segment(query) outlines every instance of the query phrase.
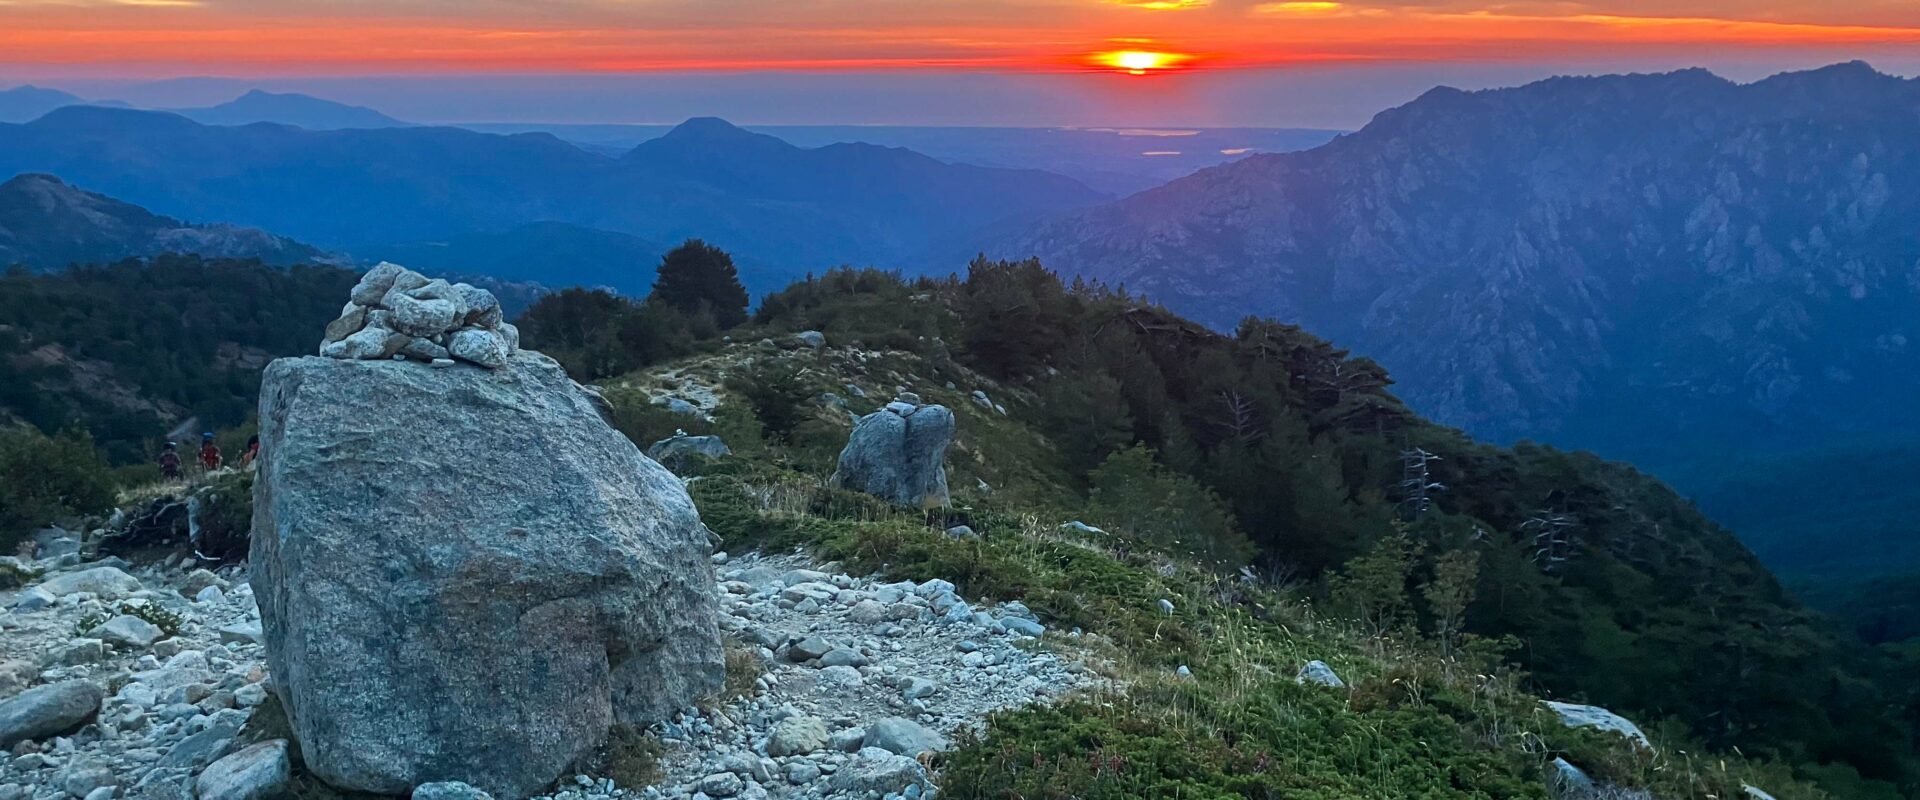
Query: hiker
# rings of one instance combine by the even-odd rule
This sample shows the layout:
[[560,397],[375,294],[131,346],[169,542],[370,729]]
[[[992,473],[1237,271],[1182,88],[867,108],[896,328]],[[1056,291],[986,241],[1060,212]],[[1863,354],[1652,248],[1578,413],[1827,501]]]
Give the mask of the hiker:
[[159,464],[163,472],[163,477],[169,481],[182,479],[181,467],[182,463],[175,441],[167,441],[162,453],[159,457]]
[[222,464],[222,458],[220,450],[214,440],[214,434],[206,431],[203,435],[199,456],[202,467],[209,472],[219,469]]
[[249,437],[241,458],[240,466],[243,470],[252,468],[258,456],[260,448],[260,440],[257,433]]

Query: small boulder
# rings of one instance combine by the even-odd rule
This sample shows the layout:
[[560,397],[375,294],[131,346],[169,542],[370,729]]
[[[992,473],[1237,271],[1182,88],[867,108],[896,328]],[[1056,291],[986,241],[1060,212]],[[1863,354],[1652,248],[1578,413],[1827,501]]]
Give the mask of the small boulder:
[[794,644],[789,647],[788,658],[797,662],[804,662],[822,657],[836,648],[824,639],[817,636],[809,636]]
[[936,752],[945,750],[948,746],[948,740],[938,733],[914,721],[901,717],[888,717],[868,727],[863,743],[863,748],[878,748],[893,753],[906,756],[916,756],[924,752]]
[[1296,679],[1298,683],[1311,683],[1336,688],[1343,688],[1347,685],[1324,661],[1314,660],[1304,665],[1297,674]]
[[792,340],[797,346],[814,349],[819,349],[825,346],[826,340],[824,334],[819,331],[810,330],[794,334]]
[[0,749],[9,748],[18,742],[66,733],[83,725],[99,711],[103,695],[101,688],[85,680],[72,680],[32,688],[0,703]]
[[130,648],[146,648],[165,634],[161,629],[146,620],[130,615],[119,615],[98,626],[91,631],[92,635],[110,644]]
[[288,741],[276,739],[258,743],[228,755],[209,765],[195,782],[199,800],[264,800],[281,795],[291,782],[291,765]]
[[103,599],[115,599],[124,597],[140,590],[142,586],[139,580],[115,567],[104,566],[63,574],[49,579],[39,584],[37,588],[55,598],[81,592],[93,594]]
[[869,747],[861,750],[849,761],[835,772],[829,784],[834,791],[856,797],[872,793],[882,795],[906,792],[910,787],[923,791],[930,786],[926,768],[913,758],[892,753],[882,749]]
[[451,335],[447,349],[454,359],[472,363],[491,369],[500,369],[506,366],[512,351],[502,337],[496,332],[475,328],[457,330]]
[[681,431],[671,437],[657,441],[648,447],[646,454],[670,469],[678,471],[696,458],[716,458],[728,455],[732,452],[720,437],[711,435],[693,436]]
[[786,718],[775,724],[765,744],[766,753],[770,756],[777,757],[808,754],[822,749],[828,742],[829,734],[825,721],[817,717],[801,715]]

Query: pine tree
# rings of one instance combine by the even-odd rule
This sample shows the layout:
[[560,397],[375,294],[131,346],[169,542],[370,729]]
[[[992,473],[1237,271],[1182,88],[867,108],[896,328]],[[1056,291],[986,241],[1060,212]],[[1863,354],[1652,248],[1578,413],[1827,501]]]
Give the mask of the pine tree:
[[663,257],[649,300],[668,306],[690,315],[710,313],[721,329],[731,328],[747,321],[748,293],[739,279],[737,270],[729,254],[698,239],[690,239]]

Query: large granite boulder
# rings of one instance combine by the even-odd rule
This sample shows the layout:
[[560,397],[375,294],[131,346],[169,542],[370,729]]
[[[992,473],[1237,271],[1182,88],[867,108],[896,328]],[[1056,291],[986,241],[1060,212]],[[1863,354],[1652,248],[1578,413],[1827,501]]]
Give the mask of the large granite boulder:
[[724,675],[708,537],[681,483],[604,422],[589,396],[546,356],[519,350],[497,371],[462,364],[440,369],[403,360],[281,359],[266,368],[260,400],[261,452],[255,488],[251,564],[274,687],[288,712],[307,768],[337,787],[393,795],[435,781],[464,781],[501,798],[521,798],[538,791],[603,741],[610,724],[657,721],[720,687]]
[[870,494],[898,505],[914,507],[933,507],[947,504],[949,497],[944,461],[956,427],[953,412],[941,405],[922,405],[902,398],[890,403],[882,409],[860,418],[839,458],[837,468],[831,479],[834,485]]

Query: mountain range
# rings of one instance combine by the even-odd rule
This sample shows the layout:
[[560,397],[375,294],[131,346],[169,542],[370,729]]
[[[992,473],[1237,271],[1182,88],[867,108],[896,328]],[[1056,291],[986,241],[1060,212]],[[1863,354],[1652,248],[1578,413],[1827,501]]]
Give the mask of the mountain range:
[[345,104],[297,93],[273,93],[255,89],[227,102],[208,107],[173,109],[169,111],[207,125],[244,125],[265,122],[317,130],[360,129],[404,127],[408,124],[370,108]]
[[[533,222],[554,222],[665,243],[698,236],[731,250],[747,264],[787,277],[848,262],[924,267],[930,243],[961,241],[994,223],[1091,205],[1108,197],[1066,177],[1041,172],[947,164],[909,151],[863,145],[800,148],[714,120],[694,120],[620,158],[591,153],[546,134],[499,136],[449,128],[419,127],[317,131],[280,125],[208,126],[165,112],[68,105],[22,125],[0,125],[0,174],[44,172],[165,214],[256,226],[367,260],[378,260],[383,247],[510,231]],[[576,282],[563,263],[527,267],[525,278],[553,284]],[[633,266],[650,275],[651,262]]]
[[76,263],[98,263],[168,253],[189,253],[218,258],[255,258],[272,265],[331,261],[321,250],[262,230],[218,223],[192,224],[152,213],[141,207],[67,185],[53,175],[22,174],[0,184],[0,265],[25,265],[32,268],[53,269]]
[[86,103],[81,98],[63,91],[28,85],[23,85],[0,91],[0,123],[16,123],[29,121],[61,107]]

